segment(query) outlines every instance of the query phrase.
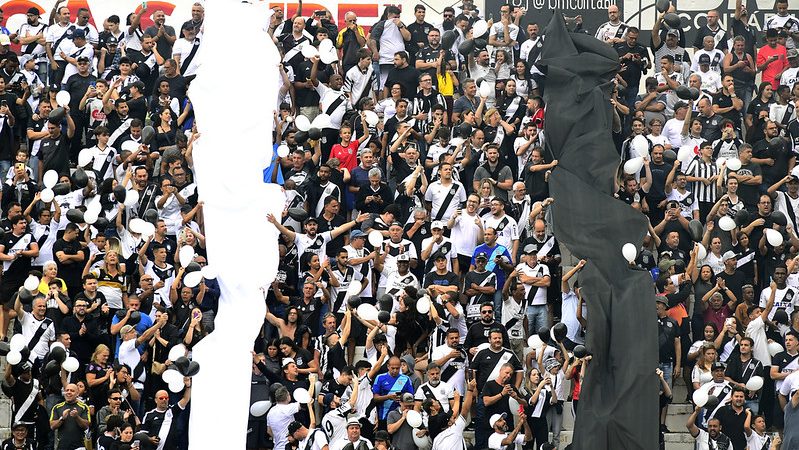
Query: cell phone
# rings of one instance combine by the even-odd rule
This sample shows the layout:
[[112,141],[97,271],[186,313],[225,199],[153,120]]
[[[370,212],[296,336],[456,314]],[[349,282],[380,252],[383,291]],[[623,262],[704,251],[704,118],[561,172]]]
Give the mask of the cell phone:
[[316,10],[315,12],[314,10],[314,15],[318,17],[322,17],[326,16],[326,11],[324,10]]
[[17,163],[16,162],[15,167],[17,170],[26,168],[24,163]]

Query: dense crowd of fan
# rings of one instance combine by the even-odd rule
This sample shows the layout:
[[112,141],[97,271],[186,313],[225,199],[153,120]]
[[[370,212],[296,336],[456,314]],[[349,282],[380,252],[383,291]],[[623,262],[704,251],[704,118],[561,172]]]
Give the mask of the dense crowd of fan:
[[[578,415],[581,383],[593,357],[585,346],[592,298],[576,281],[587,260],[563,260],[552,226],[548,179],[559,163],[545,144],[545,77],[536,67],[544,40],[543,27],[522,8],[502,5],[496,21],[467,1],[444,9],[442,23],[429,24],[423,4],[413,7],[414,22],[405,24],[396,6],[387,6],[378,22],[366,24],[350,11],[339,24],[329,11],[297,11],[289,18],[276,6],[267,32],[281,51],[279,95],[273,123],[274,158],[262,177],[285,188],[287,203],[282,217],[264,217],[280,231],[278,275],[263,291],[268,311],[254,347],[248,449],[466,449],[465,429],[474,429],[467,443],[475,449],[560,448],[564,407]],[[192,145],[199,138],[187,90],[201,63],[204,9],[198,2],[178,31],[165,24],[165,12],[142,9],[104,19],[102,31],[90,24],[90,11],[56,6],[45,21],[34,7],[16,33],[0,27],[0,170],[2,175],[0,351],[8,358],[1,390],[12,399],[13,432],[2,449],[188,449],[191,380],[183,366],[196,343],[213,330],[220,292],[212,266],[207,266],[202,208],[193,175]],[[658,2],[659,15],[650,37],[621,21],[615,5],[594,35],[618,53],[620,65],[609,99],[620,170],[611,182],[617,198],[649,217],[649,235],[625,251],[630,264],[652,272],[659,329],[659,367],[652,367],[652,387],[660,391],[661,446],[669,402],[692,402],[696,407],[686,426],[700,449],[799,449],[799,221],[798,121],[799,23],[781,0],[761,31],[751,26],[740,0],[725,31],[712,10],[690,46],[672,6]],[[586,33],[581,16],[566,19],[572,33]],[[673,399],[674,381],[686,384],[687,398]],[[231,224],[230,232],[246,232],[247,224]]]

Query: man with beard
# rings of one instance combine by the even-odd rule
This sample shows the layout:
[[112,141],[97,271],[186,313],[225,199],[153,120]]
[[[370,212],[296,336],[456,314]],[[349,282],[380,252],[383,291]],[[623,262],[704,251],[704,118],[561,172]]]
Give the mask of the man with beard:
[[722,88],[717,94],[713,96],[712,108],[715,113],[732,122],[735,129],[740,133],[741,129],[741,121],[744,104],[742,99],[738,98],[734,88],[734,80],[732,75],[727,74],[722,77]]
[[548,183],[549,174],[558,163],[557,159],[545,164],[543,157],[543,148],[537,147],[532,149],[530,159],[524,169],[522,177],[532,202],[545,200],[549,196]]
[[[430,184],[425,194],[425,201],[432,220],[441,220],[446,217],[452,217],[453,213],[462,206],[466,199],[466,195],[465,190],[462,184],[454,180],[452,176],[453,164],[446,162],[442,162],[439,166],[439,171],[440,179]],[[508,183],[512,183],[512,178]]]
[[439,57],[441,52],[445,52],[444,60],[447,67],[456,67],[456,62],[455,57],[449,49],[444,49],[441,45],[441,31],[435,28],[431,28],[427,35],[427,40],[430,44],[420,49],[416,55],[415,68],[423,73],[429,74],[432,77],[434,89],[438,89],[438,83],[436,75]]
[[[739,353],[737,356],[733,354],[728,360],[728,365],[725,371],[725,379],[733,385],[733,389],[746,389],[746,385],[751,377],[756,376],[763,377],[764,373],[764,368],[762,363],[758,360],[754,358],[752,352],[754,344],[754,340],[750,337],[743,337],[739,343]],[[744,395],[745,409],[751,409],[753,414],[758,414],[758,400],[761,392],[759,391],[744,391]],[[733,396],[733,402],[735,402],[735,396]]]
[[[163,10],[159,9],[154,12],[152,16],[153,20],[153,24],[144,31],[144,36],[151,36],[155,42],[157,53],[164,58],[170,58],[172,53],[172,48],[177,38],[174,27],[165,24],[165,14]],[[144,40],[142,40],[142,46],[144,49]],[[130,56],[130,51],[127,56]]]
[[282,225],[273,215],[268,214],[267,218],[280,232],[297,245],[299,255],[309,252],[318,254],[320,258],[320,263],[327,260],[326,246],[331,240],[348,231],[357,225],[359,225],[369,218],[369,214],[362,214],[357,217],[356,220],[350,221],[332,230],[317,234],[318,220],[314,217],[310,217],[306,219],[304,225],[305,233],[298,233],[291,230]]
[[471,262],[474,246],[483,241],[483,231],[482,220],[477,214],[477,208],[481,199],[475,194],[471,194],[467,199],[465,209],[457,208],[455,214],[447,221],[447,227],[450,231],[450,238],[453,242],[454,247],[458,258],[458,273],[462,278],[466,273]]
[[317,183],[312,182],[308,184],[307,195],[307,199],[311,215],[317,217],[322,214],[328,197],[332,197],[340,203],[342,199],[341,190],[338,185],[329,180],[333,171],[328,165],[324,164],[319,167],[317,174]]
[[337,73],[330,76],[328,84],[321,83],[318,78],[319,57],[315,56],[311,59],[312,66],[309,81],[320,97],[319,104],[322,113],[330,115],[330,125],[322,130],[322,160],[326,161],[329,157],[331,149],[335,143],[339,142],[339,132],[346,112],[352,109],[347,93],[343,92],[343,77]]
[[[532,432],[526,418],[528,417],[522,411],[519,415],[518,420],[512,431],[508,432],[507,413],[493,414],[490,419],[489,424],[493,430],[493,434],[489,437],[488,444],[490,448],[505,449],[518,448],[533,439]],[[520,435],[521,428],[524,427],[524,434]]]
[[482,216],[483,225],[483,229],[493,228],[496,232],[497,236],[497,242],[507,248],[516,260],[519,249],[519,227],[515,220],[510,216],[505,213],[505,203],[500,197],[495,197],[490,204],[490,213]]
[[[412,59],[416,57],[417,61],[427,61],[422,57],[421,52],[430,44],[429,37],[431,30],[436,30],[433,25],[425,21],[426,13],[426,7],[422,4],[417,4],[414,8],[414,15],[415,19],[413,23],[406,26],[411,35],[411,39],[407,42],[406,47]],[[417,64],[416,68],[422,70]],[[433,75],[436,74],[434,70]]]
[[695,409],[687,421],[686,426],[690,433],[695,439],[697,449],[729,449],[731,446],[730,438],[720,431],[722,428],[720,420],[716,418],[711,418],[707,423],[707,430],[700,428],[696,425],[696,420],[699,413],[703,408],[696,405]]
[[[523,241],[520,248],[524,249],[531,245],[535,246],[537,258],[538,262],[546,266],[549,270],[549,272],[555,280],[560,279],[562,274],[561,263],[561,256],[558,242],[554,235],[547,233],[546,222],[540,219],[536,219],[533,225],[533,231],[532,235]],[[560,303],[559,301],[561,294],[558,283],[552,283],[547,290],[547,302],[555,307],[553,311],[557,323],[557,318],[560,317]]]
[[494,194],[503,201],[507,201],[508,193],[512,188],[513,182],[513,175],[511,169],[506,165],[499,162],[499,149],[497,145],[490,144],[485,151],[486,159],[485,163],[478,167],[474,174],[473,189],[475,192],[479,191],[480,184],[487,178],[494,187]]
[[768,186],[772,185],[783,177],[795,163],[796,157],[790,149],[786,141],[779,136],[780,130],[776,122],[767,119],[764,124],[764,128],[765,138],[754,144],[752,151],[753,153],[752,162],[760,164],[762,168],[763,183]]
[[[83,364],[88,364],[92,353],[98,342],[99,332],[97,322],[87,312],[89,304],[88,300],[75,298],[73,309],[73,314],[64,318],[62,324],[62,330],[70,334],[71,342],[71,349],[75,357]],[[96,289],[96,277],[93,281]]]
[[47,60],[45,47],[41,44],[45,36],[47,25],[40,21],[40,12],[36,7],[32,7],[27,10],[26,17],[26,23],[21,25],[17,33],[10,36],[12,42],[21,45],[21,52],[22,56],[28,55],[34,60],[37,74],[40,80],[47,81]]
[[[768,193],[773,196],[774,210],[782,212],[787,220],[787,226],[793,228],[794,234],[799,234],[799,224],[797,220],[797,214],[799,214],[799,179],[791,175],[787,175],[768,188]],[[782,190],[781,188],[784,184],[788,189]]]

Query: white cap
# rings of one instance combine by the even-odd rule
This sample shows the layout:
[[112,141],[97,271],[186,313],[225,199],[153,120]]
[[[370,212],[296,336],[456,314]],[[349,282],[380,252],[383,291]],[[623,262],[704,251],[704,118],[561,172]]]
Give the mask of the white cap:
[[500,413],[502,414],[493,414],[490,419],[489,422],[490,427],[493,429],[495,425],[498,420],[506,418],[506,414],[504,413]]

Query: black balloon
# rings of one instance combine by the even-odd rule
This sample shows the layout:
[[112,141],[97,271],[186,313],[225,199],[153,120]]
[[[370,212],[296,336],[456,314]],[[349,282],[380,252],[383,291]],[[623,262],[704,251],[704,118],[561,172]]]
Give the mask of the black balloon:
[[48,116],[48,120],[50,123],[58,125],[63,121],[66,115],[66,111],[63,107],[59,107],[52,110]]
[[559,322],[554,325],[552,329],[552,333],[554,336],[557,342],[561,342],[562,340],[566,338],[568,330],[566,324]]
[[10,346],[8,342],[4,341],[0,341],[0,356],[4,356],[8,354],[10,350]]
[[573,351],[574,356],[578,358],[583,358],[588,355],[588,353],[587,348],[583,345],[576,345]]
[[394,300],[390,294],[384,294],[378,299],[379,309],[382,311],[386,311],[390,312],[393,308],[393,304]]
[[99,217],[95,222],[93,225],[99,232],[103,232],[108,227],[110,223],[108,219],[104,217]]
[[42,371],[44,376],[47,378],[57,375],[60,371],[61,367],[61,363],[55,360],[50,360],[45,366]]
[[487,44],[488,43],[486,39],[479,37],[474,39],[474,46],[475,50],[481,50],[486,48]]
[[455,30],[450,30],[445,32],[441,38],[441,45],[443,49],[447,50],[451,49],[458,36]]
[[201,270],[201,266],[196,262],[193,261],[187,265],[185,269],[185,273],[187,274],[193,272],[199,271]]
[[23,287],[17,292],[19,293],[16,294],[22,304],[25,305],[32,303],[32,302],[34,298],[33,294],[28,290]]
[[295,133],[295,140],[297,144],[303,144],[308,141],[309,135],[310,134],[306,131],[299,131]]
[[130,316],[127,321],[127,324],[135,327],[140,321],[141,319],[141,313],[138,311],[135,311],[131,312]]
[[681,20],[679,16],[677,14],[673,13],[668,13],[664,16],[663,20],[670,28],[677,29],[681,27]]
[[472,133],[472,126],[468,123],[465,122],[459,125],[458,126],[458,135],[464,139],[469,139]]
[[301,223],[305,221],[308,217],[308,213],[305,209],[301,208],[289,208],[287,212],[289,217]]
[[72,189],[71,184],[67,182],[63,182],[55,185],[52,189],[55,195],[64,195],[69,193]]
[[69,221],[77,224],[84,223],[84,221],[83,212],[77,209],[71,209],[67,211],[67,218]]
[[189,359],[184,356],[183,356],[176,359],[178,360],[173,361],[173,363],[177,371],[183,375],[186,376],[186,372],[190,363]]
[[362,302],[360,297],[352,297],[348,300],[348,304],[351,309],[355,309],[359,307]]
[[742,209],[736,213],[734,218],[735,224],[739,227],[746,227],[750,222],[750,216],[748,210]]
[[390,321],[391,317],[390,312],[386,311],[380,311],[378,314],[378,319],[381,324],[386,324]]
[[692,219],[688,225],[692,241],[699,242],[702,240],[703,234],[703,227],[701,222],[696,219]]
[[693,87],[692,86],[689,90],[691,94],[691,99],[695,101],[698,100],[701,94],[700,90],[697,88]]
[[114,199],[115,197],[116,202],[120,203],[124,203],[124,202],[126,198],[126,192],[127,192],[124,186],[120,184],[113,188]]
[[787,219],[783,212],[779,211],[773,211],[771,214],[772,221],[776,224],[781,226],[782,227],[788,226],[787,225]]
[[200,366],[198,362],[192,361],[191,361],[187,367],[186,371],[184,375],[184,376],[188,377],[192,377],[196,375],[199,371],[200,370]]
[[153,127],[148,125],[143,128],[141,134],[141,140],[144,145],[149,145],[152,141],[156,134],[156,133]]
[[51,359],[58,362],[58,364],[62,364],[67,357],[65,349],[59,346],[54,346],[50,352]]
[[550,340],[550,332],[549,327],[544,327],[540,328],[538,332],[538,335],[541,340],[546,343]]
[[317,128],[310,128],[308,131],[308,135],[310,140],[319,140],[321,137],[321,131]]
[[106,195],[112,193],[112,192],[116,192],[113,186],[113,181],[115,181],[111,178],[107,178],[101,182],[98,188],[98,193],[102,195]]
[[143,219],[147,222],[151,223],[151,224],[155,225],[159,218],[157,210],[153,208],[148,208],[143,215]]
[[670,1],[668,0],[657,0],[655,4],[657,11],[660,13],[666,12],[669,9],[670,5]]
[[680,85],[675,91],[677,97],[683,100],[691,100],[691,92],[689,87],[684,85]]
[[458,47],[458,51],[461,55],[466,56],[470,55],[474,51],[475,43],[473,39],[467,39],[460,43]]
[[22,356],[21,360],[22,362],[27,361],[30,359],[30,355],[31,353],[30,349],[26,346],[20,350],[21,357]]
[[715,409],[718,406],[719,402],[719,398],[714,395],[709,395],[707,401],[704,406],[705,409],[711,411]]
[[88,185],[89,179],[87,174],[82,168],[78,168],[72,175],[71,179],[75,185],[79,188],[83,189]]

